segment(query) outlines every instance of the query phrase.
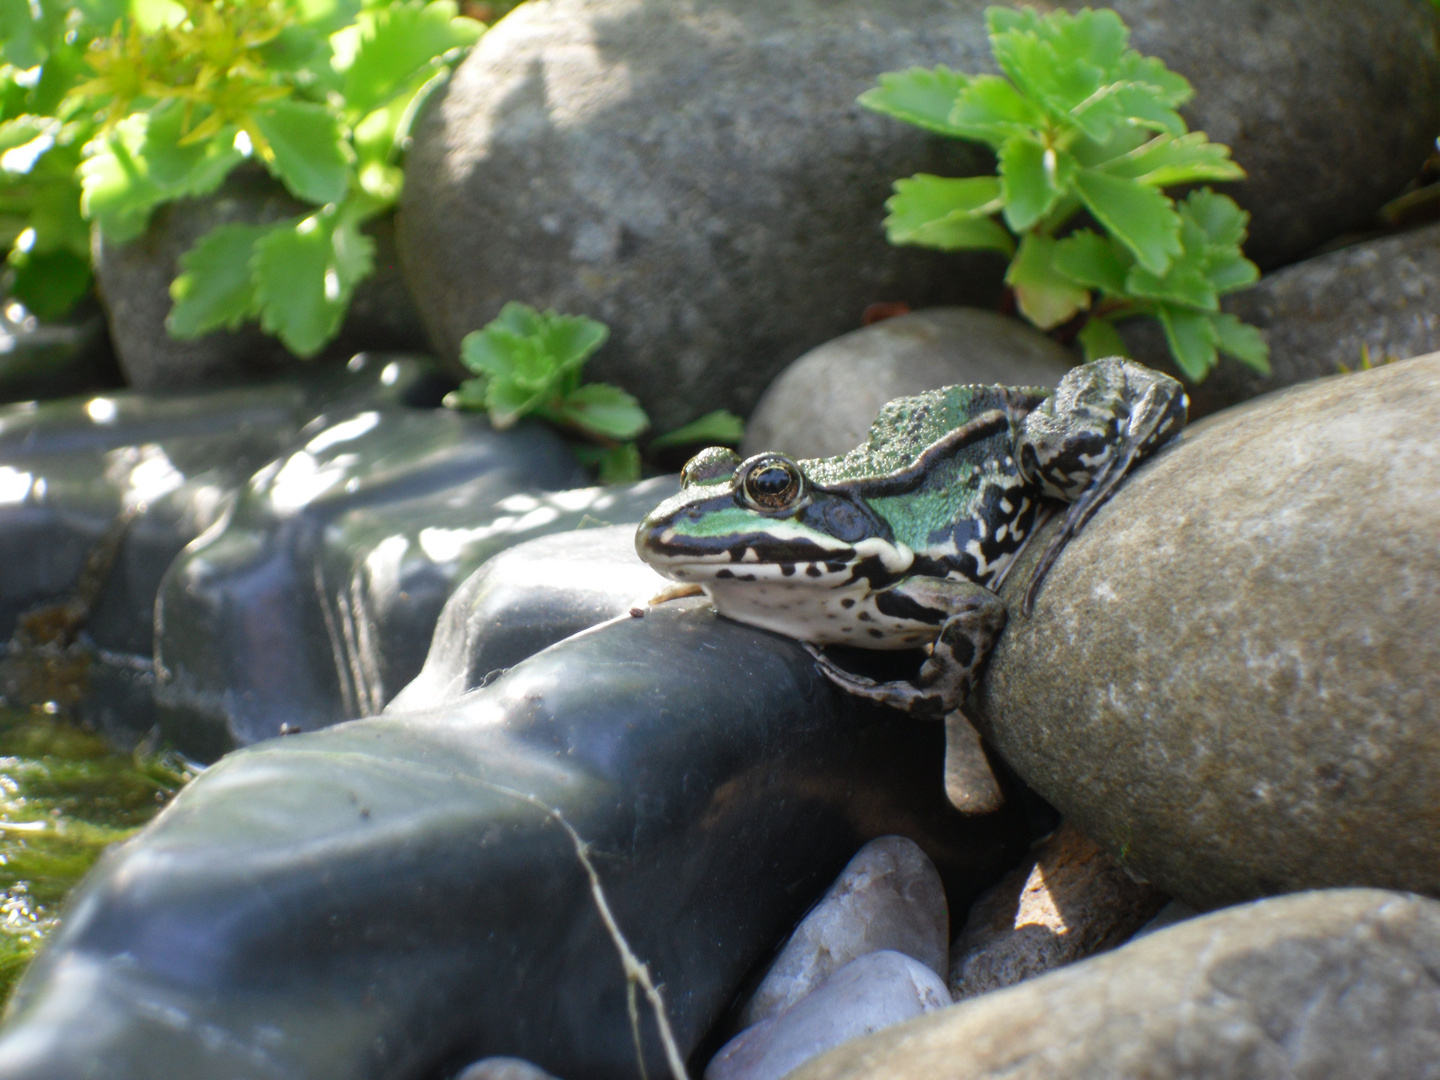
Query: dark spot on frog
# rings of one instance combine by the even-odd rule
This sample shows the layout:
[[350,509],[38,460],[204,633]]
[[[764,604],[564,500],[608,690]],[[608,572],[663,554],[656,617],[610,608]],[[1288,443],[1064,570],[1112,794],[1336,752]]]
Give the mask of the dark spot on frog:
[[781,564],[780,568],[782,575],[786,577],[793,576],[796,570],[795,565],[787,563],[785,564]]
[[881,638],[884,636],[884,632],[877,628],[870,628],[868,632],[871,637],[876,638]]
[[856,602],[853,598],[845,598],[841,600],[841,606],[847,610],[854,607]]
[[830,573],[835,574],[841,573],[845,568],[846,563],[838,561],[826,562],[826,568]]
[[975,647],[969,638],[964,636],[956,636],[951,645],[952,652],[955,659],[963,667],[969,668],[975,659]]
[[746,574],[737,576],[737,580],[745,582],[753,582],[757,580],[755,574]]
[[735,573],[727,568],[722,568],[716,572],[717,579],[730,579],[735,577]]
[[866,609],[859,612],[857,617],[859,621],[864,622],[874,621],[871,615]]
[[823,572],[820,568],[818,564],[808,564],[805,572],[807,576],[818,578],[822,576]]

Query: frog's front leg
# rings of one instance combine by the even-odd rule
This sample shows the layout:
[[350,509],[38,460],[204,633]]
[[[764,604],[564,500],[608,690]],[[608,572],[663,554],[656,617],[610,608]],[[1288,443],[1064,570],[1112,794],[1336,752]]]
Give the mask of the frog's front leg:
[[938,719],[961,705],[973,682],[975,674],[989,653],[1006,620],[1006,609],[997,595],[973,582],[915,575],[874,594],[873,604],[880,615],[914,624],[919,628],[940,627],[929,658],[924,662],[915,681],[880,682],[845,671],[814,647],[809,647],[828,678],[851,693],[927,718]]
[[1048,495],[1071,504],[1060,529],[1035,567],[1021,609],[1028,615],[1041,582],[1065,544],[1111,495],[1128,472],[1144,457],[1179,433],[1185,424],[1188,401],[1178,380],[1116,356],[1071,369],[1051,396],[1023,419],[1017,441],[1017,460],[1022,473]]

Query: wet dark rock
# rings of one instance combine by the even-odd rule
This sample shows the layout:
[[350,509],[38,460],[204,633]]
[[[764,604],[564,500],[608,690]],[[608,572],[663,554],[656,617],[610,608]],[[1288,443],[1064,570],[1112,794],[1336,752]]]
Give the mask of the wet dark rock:
[[[164,572],[186,544],[221,520],[239,487],[329,408],[353,410],[359,402],[390,405],[432,394],[433,369],[407,360],[359,357],[349,365],[282,384],[185,395],[148,395],[124,391],[62,402],[14,405],[0,409],[0,624],[0,638],[11,638],[26,613],[39,623],[67,622],[56,641],[78,681],[52,678],[45,656],[11,652],[5,681],[12,695],[18,680],[30,688],[15,703],[75,700],[85,718],[108,732],[136,724],[141,735],[155,723],[150,698],[155,598]],[[73,607],[83,567],[119,523],[115,546],[79,615],[46,609]]]
[[[573,513],[553,522],[565,531],[523,542],[490,558],[461,585],[444,605],[421,673],[386,706],[389,711],[404,711],[428,707],[477,688],[490,676],[579,631],[628,612],[672,584],[635,556],[635,524],[574,530]],[[638,517],[678,489],[675,480],[667,476],[624,488],[596,491],[585,513],[608,519]]]
[[1418,896],[1357,889],[1310,892],[1261,901],[1187,921],[1106,954],[1000,992],[985,995],[839,1048],[795,1073],[794,1080],[902,1080],[962,1076],[970,1080],[1075,1080],[1091,1077],[1147,1077],[1156,1080],[1297,1080],[1326,1077],[1366,1080],[1431,1080],[1440,1061],[1440,904]]
[[[1258,327],[1270,346],[1271,375],[1263,376],[1227,357],[1201,385],[1189,388],[1192,418],[1203,416],[1266,392],[1363,366],[1367,355],[1372,365],[1440,350],[1440,224],[1401,234],[1363,241],[1287,267],[1263,278],[1255,287],[1224,298],[1223,309]],[[1124,324],[1123,334],[1134,357],[1142,362],[1177,375],[1158,324],[1150,319]]]
[[[196,389],[237,384],[298,367],[300,363],[279,341],[249,322],[236,331],[220,330],[185,341],[171,337],[164,327],[172,306],[170,284],[180,272],[179,258],[216,225],[233,223],[268,224],[317,209],[296,200],[258,165],[237,168],[215,194],[166,204],[155,211],[145,235],[121,245],[107,243],[96,229],[93,242],[96,279],[106,309],[116,353],[127,384],[141,390]],[[392,217],[381,217],[364,229],[376,243],[374,275],[358,286],[340,335],[313,362],[343,361],[358,351],[425,351],[429,345],[398,270]]]
[[[601,318],[614,333],[589,370],[638,394],[660,431],[721,405],[745,415],[781,368],[808,350],[856,328],[866,307],[877,301],[995,305],[1002,261],[988,254],[950,255],[887,245],[881,224],[892,181],[916,172],[969,176],[992,168],[987,151],[862,110],[854,100],[885,71],[944,63],[966,72],[995,71],[983,25],[984,0],[680,0],[548,0],[520,7],[484,38],[419,118],[398,229],[402,262],[436,349],[454,363],[461,339],[512,299]],[[1440,127],[1440,21],[1426,0],[1226,0],[1199,5],[1161,0],[1118,0],[1138,49],[1161,57],[1195,84],[1190,123],[1231,146],[1250,179],[1229,187],[1253,215],[1248,252],[1266,268],[1293,261],[1342,232],[1362,227],[1417,171]]]
[[905,837],[889,836],[873,840],[858,852],[815,908],[799,924],[743,1011],[740,1022],[750,1026],[784,1012],[853,960],[870,953],[888,949],[912,958],[943,977],[946,969],[949,938],[949,918],[943,886],[932,863],[917,844]]
[[307,442],[254,476],[223,521],[173,563],[161,585],[156,610],[157,690],[167,736],[206,761],[233,747],[277,735],[283,723],[308,730],[375,713],[420,671],[441,609],[455,587],[490,555],[522,540],[581,524],[603,494],[600,490],[567,491],[585,478],[565,443],[547,427],[531,421],[499,434],[478,414],[360,407],[327,415],[302,433]]
[[889,949],[866,954],[845,964],[810,993],[789,1008],[749,1028],[727,1044],[705,1069],[704,1080],[780,1080],[801,1064],[848,1040],[858,1038],[952,1004],[943,980],[934,970],[905,954]]
[[1035,560],[1055,526],[1040,530],[1002,589],[1013,614],[967,711],[998,753],[1043,797],[1135,874],[1199,909],[1312,886],[1366,885],[1440,894],[1440,818],[1429,812],[1440,783],[1440,545],[1440,460],[1433,448],[1440,422],[1440,354],[1293,388],[1215,416],[1189,431],[1136,472],[1067,547],[1040,588],[1031,618],[1014,616]]
[[94,301],[90,299],[63,320],[42,322],[12,304],[0,305],[0,402],[51,399],[115,389],[124,384],[114,356],[103,317]]
[[870,426],[884,404],[896,398],[943,386],[968,383],[1054,386],[1080,358],[1018,319],[972,308],[936,308],[892,318],[844,335],[813,350],[786,368],[765,392],[747,425],[743,456],[775,449],[803,459],[843,454],[866,441]]
[[957,1001],[1000,989],[1121,944],[1161,910],[1168,898],[1153,887],[1133,880],[1112,858],[1067,822],[1036,846],[1033,856],[990,889],[972,905],[961,933],[957,936],[949,980],[950,993]]
[[[683,601],[576,636],[524,661],[491,685],[439,709],[366,720],[242,749],[206,771],[140,836],[110,853],[72,899],[61,929],[19,986],[0,1040],[0,1072],[10,1080],[77,1080],[99,1069],[112,1080],[184,1075],[189,1080],[439,1078],[484,1055],[519,1056],[557,1076],[637,1076],[621,963],[598,917],[569,836],[542,807],[554,808],[586,841],[619,926],[664,991],[673,1031],[687,1054],[723,1013],[745,973],[779,939],[861,843],[878,834],[908,834],[933,858],[955,904],[966,904],[1019,850],[1019,815],[963,819],[943,800],[940,731],[838,693],[797,643],[719,618],[702,602]],[[644,1038],[652,1077],[664,1067],[647,1017]]]

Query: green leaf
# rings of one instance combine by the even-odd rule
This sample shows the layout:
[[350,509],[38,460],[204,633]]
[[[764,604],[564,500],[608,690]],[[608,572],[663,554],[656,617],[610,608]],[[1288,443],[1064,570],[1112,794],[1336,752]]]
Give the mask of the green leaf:
[[1237,251],[1220,255],[1212,255],[1207,272],[1208,281],[1218,294],[1223,295],[1246,287],[1257,281],[1260,275],[1257,266]]
[[913,244],[944,249],[994,249],[1010,256],[1015,245],[1008,233],[988,216],[1002,209],[1001,182],[996,176],[955,179],[919,174],[894,183],[895,194],[884,204],[890,212],[885,224],[890,242],[898,244]]
[[[1146,57],[1133,50],[1127,50],[1114,69],[1114,73],[1120,80],[1135,84],[1159,104],[1173,108],[1179,108],[1191,100],[1194,95],[1194,89],[1185,77],[1168,69],[1162,60],[1152,57]],[[1185,130],[1183,124],[1177,134],[1182,134]]]
[[1054,267],[1055,239],[1036,233],[1028,233],[1022,239],[1018,253],[1008,269],[1005,280],[1014,289],[1019,310],[1032,324],[1043,330],[1048,330],[1065,322],[1080,311],[1089,307],[1091,298],[1088,290],[1079,287]]
[[579,386],[570,392],[555,411],[554,419],[593,435],[603,438],[624,440],[634,438],[649,426],[649,419],[635,398],[620,388],[605,383],[590,383]]
[[416,71],[453,49],[468,47],[484,33],[483,25],[471,19],[457,18],[457,5],[451,0],[437,0],[424,6],[394,5],[365,13],[360,22],[361,34],[353,57],[344,71],[343,94],[347,109],[354,116],[363,116],[378,107],[411,81]]
[[1081,330],[1077,338],[1081,345],[1087,362],[1113,356],[1129,357],[1128,348],[1112,321],[1105,318],[1091,318]]
[[273,161],[267,163],[292,194],[301,199],[318,204],[339,202],[349,188],[352,152],[336,117],[324,106],[282,98],[254,114],[255,123],[269,144],[274,156]]
[[361,5],[359,0],[292,0],[292,5],[301,24],[319,34],[332,34],[353,23],[360,11]]
[[970,77],[942,65],[932,69],[916,67],[905,71],[882,74],[879,79],[880,85],[867,91],[857,99],[862,106],[943,135],[958,136],[966,134],[964,130],[952,126],[949,119],[959,94],[970,82]]
[[1157,136],[1133,151],[1104,165],[1104,171],[1111,175],[1135,180],[1153,187],[1165,187],[1170,185],[1203,181],[1223,181],[1243,179],[1245,174],[1239,166],[1229,159],[1229,148],[1220,144],[1210,143],[1203,132],[1194,132],[1177,138],[1167,133]]
[[1183,373],[1194,383],[1200,383],[1216,362],[1216,344],[1218,335],[1213,316],[1208,313],[1198,312],[1165,304],[1156,305],[1156,314],[1162,324],[1172,356]]
[[947,120],[958,136],[985,142],[997,149],[1008,139],[1018,136],[1038,138],[1046,127],[1046,117],[1043,111],[1017,91],[1012,84],[1003,78],[991,75],[981,75],[973,78],[970,83],[958,96]]
[[548,388],[537,389],[519,384],[508,378],[490,378],[486,388],[486,405],[492,426],[497,430],[507,430],[515,425],[521,417],[535,411],[551,396]]
[[22,70],[32,68],[44,62],[46,52],[42,34],[33,17],[28,0],[0,0],[0,59]]
[[279,337],[291,351],[302,357],[316,354],[337,332],[355,286],[373,266],[373,241],[361,234],[353,219],[343,215],[319,213],[295,222],[292,227],[273,229],[256,241],[253,268],[256,301],[260,310],[262,329]]
[[744,420],[724,409],[708,413],[678,428],[657,437],[649,442],[649,450],[696,444],[735,446],[744,438]]
[[998,155],[1004,202],[1004,217],[1011,230],[1017,233],[1025,231],[1047,214],[1070,186],[1076,170],[1076,163],[1067,153],[1048,148],[1028,138],[1014,136],[1003,145]]
[[1091,288],[1096,288],[1116,297],[1125,295],[1127,274],[1133,264],[1128,252],[1116,243],[1089,230],[1079,230],[1055,242],[1052,256],[1055,269],[1073,281]]
[[247,319],[259,313],[252,269],[256,242],[274,230],[294,229],[295,221],[266,225],[228,224],[214,227],[180,257],[181,274],[172,282],[169,292],[175,304],[165,322],[168,332],[176,338],[192,338],[219,328],[235,330]]
[[1204,188],[1192,192],[1180,203],[1178,209],[1183,218],[1190,220],[1203,232],[1209,244],[1225,248],[1238,248],[1246,236],[1249,214],[1243,210],[1229,197]]
[[9,264],[15,273],[8,292],[41,320],[54,320],[64,317],[89,290],[92,283],[89,259],[65,249],[44,252],[34,251],[26,252],[12,251]]
[[1074,184],[1087,208],[1110,233],[1128,248],[1142,266],[1156,274],[1162,274],[1168,269],[1171,259],[1182,252],[1179,236],[1181,221],[1170,200],[1160,192],[1135,181],[1110,176],[1098,171],[1086,169],[1076,172]]
[[487,381],[483,376],[463,381],[457,389],[447,394],[443,400],[444,407],[467,411],[483,411],[486,407],[486,395]]
[[149,113],[138,113],[123,119],[107,137],[92,142],[87,150],[91,155],[81,164],[83,213],[113,242],[124,242],[144,232],[151,210],[161,202],[186,196],[202,195],[214,190],[244,157],[233,145],[233,129],[225,128],[223,136],[183,145],[181,141],[186,132],[183,106],[174,101]]
[[641,461],[638,449],[632,441],[611,448],[577,447],[577,454],[584,463],[597,467],[599,484],[606,485],[633,483],[641,478]]
[[1235,358],[1263,375],[1270,375],[1271,369],[1268,360],[1269,348],[1261,333],[1257,328],[1244,323],[1231,314],[1223,313],[1211,318],[1217,346],[1220,351]]

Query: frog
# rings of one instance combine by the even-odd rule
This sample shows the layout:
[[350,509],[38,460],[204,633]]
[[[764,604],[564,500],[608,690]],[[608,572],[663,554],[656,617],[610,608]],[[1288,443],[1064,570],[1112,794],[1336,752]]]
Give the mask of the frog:
[[[962,706],[1009,617],[998,590],[1033,535],[1056,512],[1065,516],[1032,571],[1019,607],[1030,616],[1042,584],[1062,550],[1140,462],[1177,436],[1187,422],[1188,400],[1179,381],[1125,358],[1110,357],[1073,367],[1054,388],[959,384],[895,399],[881,409],[864,444],[838,457],[799,460],[775,451],[742,458],[732,449],[711,446],[691,458],[682,470],[680,491],[648,513],[636,531],[638,557],[678,584],[657,599],[704,592],[720,615],[801,641],[829,680],[851,694],[921,717],[946,720],[948,792],[960,808],[982,813],[1004,801]],[[827,645],[880,650],[921,649],[927,654],[914,679],[876,680],[844,668],[824,651]]]

